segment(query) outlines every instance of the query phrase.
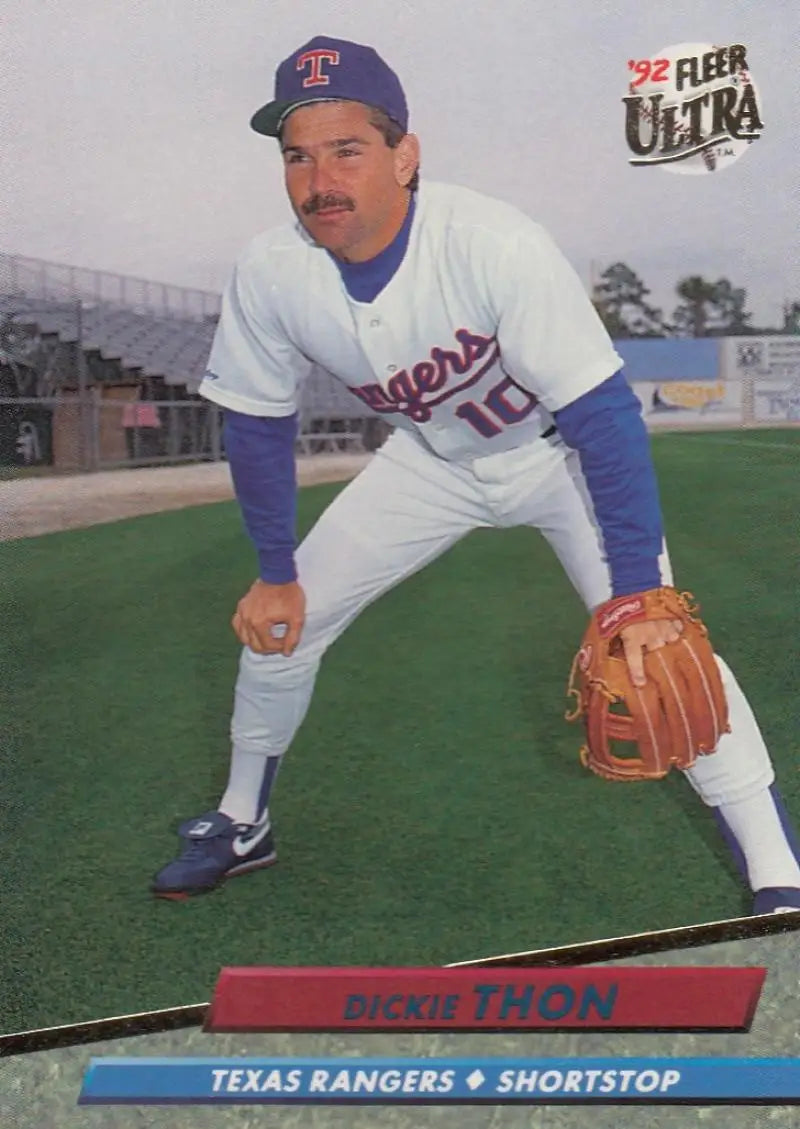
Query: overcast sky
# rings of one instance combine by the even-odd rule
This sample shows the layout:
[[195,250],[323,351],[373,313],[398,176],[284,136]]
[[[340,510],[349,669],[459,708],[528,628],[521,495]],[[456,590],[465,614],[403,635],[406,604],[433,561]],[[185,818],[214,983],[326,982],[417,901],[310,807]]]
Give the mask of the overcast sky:
[[[249,130],[249,115],[272,96],[274,68],[287,54],[318,33],[373,44],[402,77],[423,154],[423,176],[460,183],[514,202],[549,228],[588,284],[590,271],[622,258],[639,272],[667,313],[675,306],[674,284],[683,274],[700,273],[746,286],[757,321],[777,323],[784,299],[800,299],[800,6],[796,0],[682,0],[657,6],[633,0],[499,0],[483,9],[462,0],[381,0],[349,5],[296,0],[0,0],[2,16],[0,250],[218,291],[237,253],[252,234],[288,217],[276,144]],[[734,165],[714,175],[690,176],[628,166],[622,97],[627,91],[627,61],[684,41],[744,44],[762,102],[765,133]]]

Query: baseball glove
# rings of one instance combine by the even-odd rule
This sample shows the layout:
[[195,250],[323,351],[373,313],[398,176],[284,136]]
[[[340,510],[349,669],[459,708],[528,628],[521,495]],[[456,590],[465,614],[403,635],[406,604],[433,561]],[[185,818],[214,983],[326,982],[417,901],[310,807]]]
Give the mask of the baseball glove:
[[[714,751],[722,734],[729,730],[728,710],[721,678],[707,634],[690,593],[680,593],[668,586],[636,594],[614,598],[595,610],[572,665],[568,693],[576,699],[575,709],[565,715],[569,721],[584,720],[587,743],[580,749],[581,762],[597,774],[612,780],[659,779],[673,768],[691,768],[697,757]],[[641,688],[633,685],[618,632],[630,623],[659,619],[680,620],[683,626],[679,640],[644,654],[646,685]],[[618,755],[621,742],[630,755]]]

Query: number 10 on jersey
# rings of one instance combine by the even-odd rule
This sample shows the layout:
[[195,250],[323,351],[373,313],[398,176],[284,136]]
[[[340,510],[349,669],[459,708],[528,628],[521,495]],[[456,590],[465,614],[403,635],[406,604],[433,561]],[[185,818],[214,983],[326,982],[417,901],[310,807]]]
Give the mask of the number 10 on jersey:
[[[538,402],[536,397],[522,389],[509,378],[506,378],[488,392],[480,404],[470,401],[460,404],[455,411],[456,416],[468,423],[485,438],[491,438],[499,434],[505,426],[519,422],[532,412]],[[514,400],[523,402],[515,405]]]

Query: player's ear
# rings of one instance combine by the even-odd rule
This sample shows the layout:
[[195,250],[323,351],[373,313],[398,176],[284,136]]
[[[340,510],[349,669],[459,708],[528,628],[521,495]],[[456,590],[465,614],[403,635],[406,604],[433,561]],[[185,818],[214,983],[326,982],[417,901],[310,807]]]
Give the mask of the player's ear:
[[406,134],[400,141],[393,151],[395,177],[398,184],[403,187],[408,185],[420,163],[420,148],[418,138],[413,134]]

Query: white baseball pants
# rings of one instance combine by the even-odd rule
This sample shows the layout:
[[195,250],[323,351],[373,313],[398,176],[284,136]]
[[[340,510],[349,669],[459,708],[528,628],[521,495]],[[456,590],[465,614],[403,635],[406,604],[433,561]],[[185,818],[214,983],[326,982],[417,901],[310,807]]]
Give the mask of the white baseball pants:
[[[308,710],[320,661],[327,649],[362,610],[382,594],[435,559],[470,531],[482,527],[532,526],[543,532],[588,610],[611,596],[609,573],[577,454],[557,440],[539,440],[528,447],[480,458],[470,463],[449,463],[427,452],[408,433],[395,432],[361,473],[345,487],[316,523],[297,551],[298,578],[307,596],[307,616],[301,640],[292,656],[260,655],[244,649],[240,661],[231,731],[234,749],[263,756],[284,754]],[[705,803],[714,806],[745,800],[771,785],[774,776],[770,758],[748,702],[726,663],[718,659],[729,703],[731,732],[723,736],[716,753],[700,758],[686,775]],[[661,559],[662,582],[673,583],[666,549]],[[531,664],[536,663],[536,639],[531,637]]]

